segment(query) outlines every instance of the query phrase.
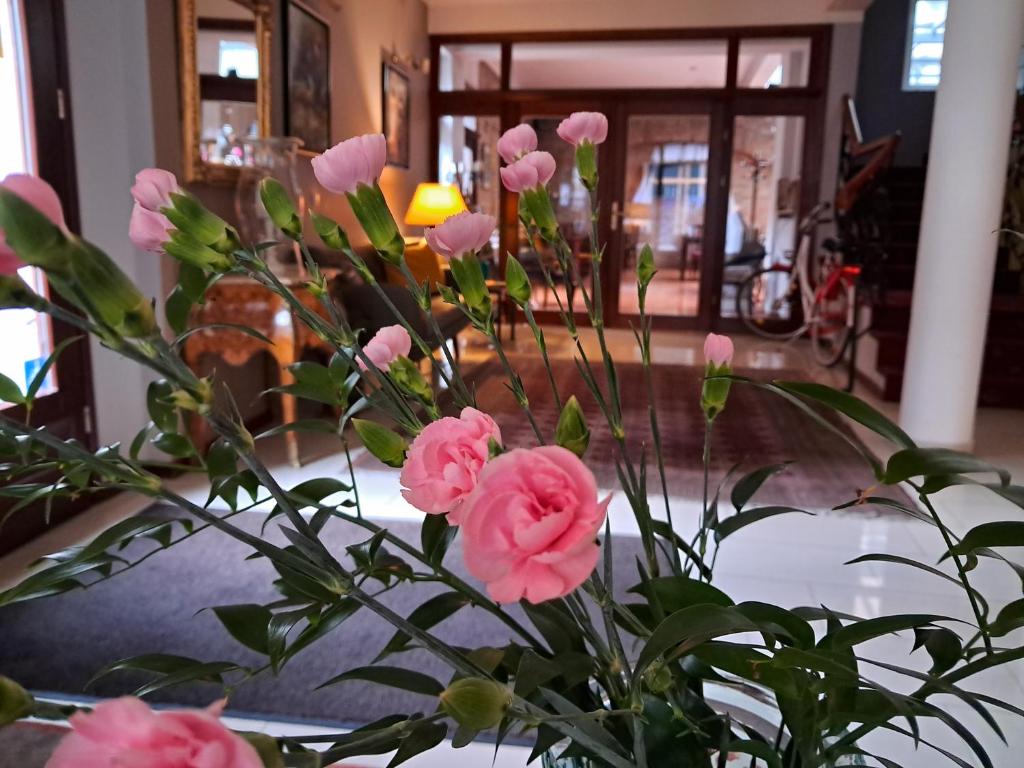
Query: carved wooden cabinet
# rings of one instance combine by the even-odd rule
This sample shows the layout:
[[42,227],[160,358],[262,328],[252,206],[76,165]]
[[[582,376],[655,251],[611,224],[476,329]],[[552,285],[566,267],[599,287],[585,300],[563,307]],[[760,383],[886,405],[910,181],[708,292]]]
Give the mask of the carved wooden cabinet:
[[[186,341],[184,354],[187,364],[198,373],[203,356],[214,355],[234,366],[241,366],[258,353],[266,351],[273,357],[279,370],[281,384],[286,385],[294,381],[287,366],[301,359],[303,352],[310,348],[320,348],[330,352],[330,348],[302,323],[295,318],[283,299],[250,279],[228,277],[217,282],[207,293],[205,303],[195,309],[192,319],[192,327],[221,323],[240,324],[259,331],[273,342],[269,347],[264,341],[234,329],[218,327],[202,329],[192,334]],[[325,317],[326,312],[317,299],[305,289],[303,280],[297,278],[283,281],[306,306]],[[282,418],[285,425],[297,419],[297,404],[294,395],[280,394]],[[298,435],[291,431],[285,433],[288,459],[295,466],[299,465]],[[197,444],[202,444],[210,438],[203,430],[202,419],[192,419],[192,435]]]

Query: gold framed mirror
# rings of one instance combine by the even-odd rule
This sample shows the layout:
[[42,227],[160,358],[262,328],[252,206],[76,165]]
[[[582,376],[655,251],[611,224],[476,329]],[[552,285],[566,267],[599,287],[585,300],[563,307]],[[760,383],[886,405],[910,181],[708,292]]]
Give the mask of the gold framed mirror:
[[226,185],[235,185],[243,158],[240,140],[249,137],[268,137],[271,132],[271,88],[270,77],[272,10],[268,0],[177,0],[179,32],[178,36],[183,126],[184,181]]

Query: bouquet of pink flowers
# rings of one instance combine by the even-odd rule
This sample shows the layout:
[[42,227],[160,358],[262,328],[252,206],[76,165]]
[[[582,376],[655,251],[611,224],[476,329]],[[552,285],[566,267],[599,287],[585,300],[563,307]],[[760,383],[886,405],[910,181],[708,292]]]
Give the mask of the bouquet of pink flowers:
[[[981,742],[934,698],[964,701],[1000,732],[990,708],[1024,711],[962,686],[979,672],[1024,658],[1020,645],[999,645],[1024,622],[1024,599],[996,608],[969,579],[981,556],[1024,573],[998,549],[1024,543],[1024,522],[989,523],[955,537],[928,497],[954,484],[978,484],[1023,507],[1024,493],[1004,472],[962,452],[922,448],[883,415],[855,397],[814,383],[754,381],[732,373],[733,341],[708,335],[700,397],[705,429],[703,504],[694,536],[684,536],[667,488],[659,415],[652,399],[647,436],[658,480],[627,440],[617,368],[605,336],[602,304],[598,152],[609,128],[603,114],[577,112],[562,123],[557,134],[575,147],[575,168],[591,199],[593,268],[587,282],[559,226],[547,187],[556,165],[527,124],[508,130],[498,142],[504,186],[519,197],[519,218],[532,237],[550,246],[568,289],[554,292],[585,383],[604,423],[589,423],[578,400],[558,391],[542,328],[532,314],[530,278],[514,255],[503,259],[507,293],[527,318],[560,415],[555,424],[536,418],[514,363],[505,352],[478,252],[489,241],[496,222],[484,214],[460,213],[425,234],[429,245],[450,262],[453,284],[421,285],[406,264],[403,239],[377,182],[386,160],[383,135],[345,140],[311,162],[319,183],[345,197],[379,258],[403,274],[433,340],[411,326],[337,222],[315,212],[310,216],[320,242],[346,257],[395,315],[396,324],[365,340],[334,302],[326,276],[309,249],[302,218],[280,185],[267,179],[260,192],[275,227],[303,253],[309,290],[323,305],[315,312],[275,275],[260,255],[270,244],[248,244],[165,171],[146,169],[136,178],[130,236],[136,246],[180,261],[180,279],[166,303],[166,330],[160,330],[151,301],[100,250],[67,230],[54,191],[34,177],[10,176],[0,186],[0,308],[27,307],[56,317],[157,374],[148,396],[151,420],[130,446],[112,445],[96,450],[0,414],[0,474],[3,496],[28,503],[110,489],[143,495],[180,509],[179,517],[132,517],[99,534],[90,544],[62,551],[0,596],[0,605],[45,597],[111,578],[132,565],[117,554],[131,541],[149,539],[155,547],[188,546],[196,521],[240,542],[274,566],[282,599],[268,605],[220,606],[216,613],[228,633],[267,660],[259,666],[152,655],[122,660],[110,669],[139,669],[153,676],[144,692],[203,680],[234,688],[259,675],[276,674],[297,652],[347,628],[352,615],[372,611],[396,630],[375,663],[340,675],[425,695],[422,713],[385,718],[354,731],[290,738],[231,733],[219,720],[223,700],[202,711],[154,711],[132,696],[84,708],[34,698],[13,680],[0,677],[0,725],[25,717],[69,719],[73,730],[55,752],[50,766],[321,766],[359,755],[393,752],[395,766],[449,738],[459,748],[483,733],[530,740],[548,763],[626,768],[713,767],[740,756],[747,764],[789,768],[896,762],[868,752],[866,736],[880,728],[920,740],[920,720],[937,720],[961,737],[978,765],[992,766]],[[848,504],[882,504],[930,525],[954,575],[906,557],[888,559],[960,584],[972,622],[929,613],[863,619],[818,607],[788,608],[731,597],[713,584],[717,550],[739,529],[799,509],[749,504],[778,467],[757,468],[734,483],[732,514],[722,513],[708,464],[714,427],[736,386],[757,388],[765,398],[781,398],[863,455],[880,485],[907,484],[918,495],[919,505],[862,494]],[[328,364],[300,363],[285,391],[332,407],[338,417],[284,427],[333,432],[348,458],[352,438],[387,466],[401,468],[402,496],[424,514],[419,543],[397,536],[360,505],[350,458],[351,483],[328,477],[285,489],[263,462],[229,394],[214,377],[200,378],[179,355],[192,310],[224,275],[245,276],[281,297],[300,321],[334,350]],[[459,309],[492,346],[535,441],[529,445],[508,445],[493,417],[482,411],[429,310],[434,294]],[[586,463],[592,430],[608,430],[621,493],[635,518],[641,552],[633,568],[613,567],[607,496]],[[466,648],[441,639],[434,628],[457,611],[471,608],[506,627],[510,640],[501,648]],[[146,443],[208,475],[211,500],[202,506],[182,496],[140,455]],[[860,646],[876,637],[909,630],[934,663],[927,672],[861,657]],[[648,384],[651,376],[651,325],[644,302],[656,269],[649,246],[636,260],[640,320],[634,334]],[[384,663],[414,647],[427,649],[451,669],[444,680]],[[407,616],[394,612],[379,596],[425,582],[445,587]],[[254,534],[229,518],[268,499],[284,539]],[[853,420],[892,444],[893,454],[883,465],[834,418]],[[360,545],[332,552],[321,532],[334,525],[356,526],[367,535]],[[724,689],[774,706],[775,718],[746,717],[742,707],[721,704]],[[23,263],[42,268],[61,305],[33,291],[15,273]],[[602,354],[591,361],[573,310],[577,291]],[[901,674],[910,690],[882,686],[863,670],[868,663]],[[191,441],[185,419],[203,419],[217,437],[208,448]],[[469,581],[450,569],[449,547],[459,538]],[[31,407],[34,397],[1,380],[3,398]],[[226,501],[232,514],[214,512],[213,499]],[[409,357],[415,347],[435,376]],[[556,281],[541,259],[545,281],[554,290]]]

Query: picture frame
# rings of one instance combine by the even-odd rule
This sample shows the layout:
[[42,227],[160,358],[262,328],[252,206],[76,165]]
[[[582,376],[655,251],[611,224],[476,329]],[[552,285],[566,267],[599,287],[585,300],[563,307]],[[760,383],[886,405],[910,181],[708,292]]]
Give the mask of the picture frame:
[[284,92],[284,127],[286,135],[301,139],[303,143],[302,152],[308,154],[320,154],[332,146],[331,115],[330,24],[300,0],[287,0],[282,9],[283,18],[283,54],[285,65]]
[[388,165],[409,169],[410,161],[410,119],[411,99],[410,80],[408,75],[390,63],[384,62],[382,68],[382,131],[386,139]]

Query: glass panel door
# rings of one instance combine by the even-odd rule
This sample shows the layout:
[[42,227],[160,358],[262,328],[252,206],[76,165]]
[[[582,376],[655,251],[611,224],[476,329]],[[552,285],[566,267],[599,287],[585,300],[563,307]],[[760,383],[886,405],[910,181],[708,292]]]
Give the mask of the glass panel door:
[[[35,171],[33,137],[29,124],[30,114],[23,41],[16,12],[20,5],[14,0],[0,0],[0,116],[0,180],[11,173],[31,173]],[[0,310],[0,337],[5,341],[0,347],[0,372],[25,389],[52,350],[52,331],[49,319],[30,310]],[[45,281],[40,271],[31,267],[23,267],[18,274],[37,291],[45,291]],[[56,392],[56,373],[51,373],[39,396]]]
[[639,313],[635,270],[637,257],[644,244],[652,247],[657,273],[648,290],[646,310],[651,316],[695,318],[699,312],[701,280],[704,272],[706,216],[710,156],[711,117],[706,114],[680,114],[664,115],[636,114],[628,116],[622,192],[616,215],[616,226],[621,222],[618,290],[618,312],[626,319]]
[[[739,115],[734,119],[730,182],[726,223],[722,289],[720,309],[722,318],[736,318],[738,296],[751,305],[745,311],[765,321],[791,321],[796,306],[785,299],[789,290],[792,275],[786,268],[792,266],[797,240],[805,125],[805,117],[793,115]],[[771,272],[761,275],[759,270],[773,268]]]

